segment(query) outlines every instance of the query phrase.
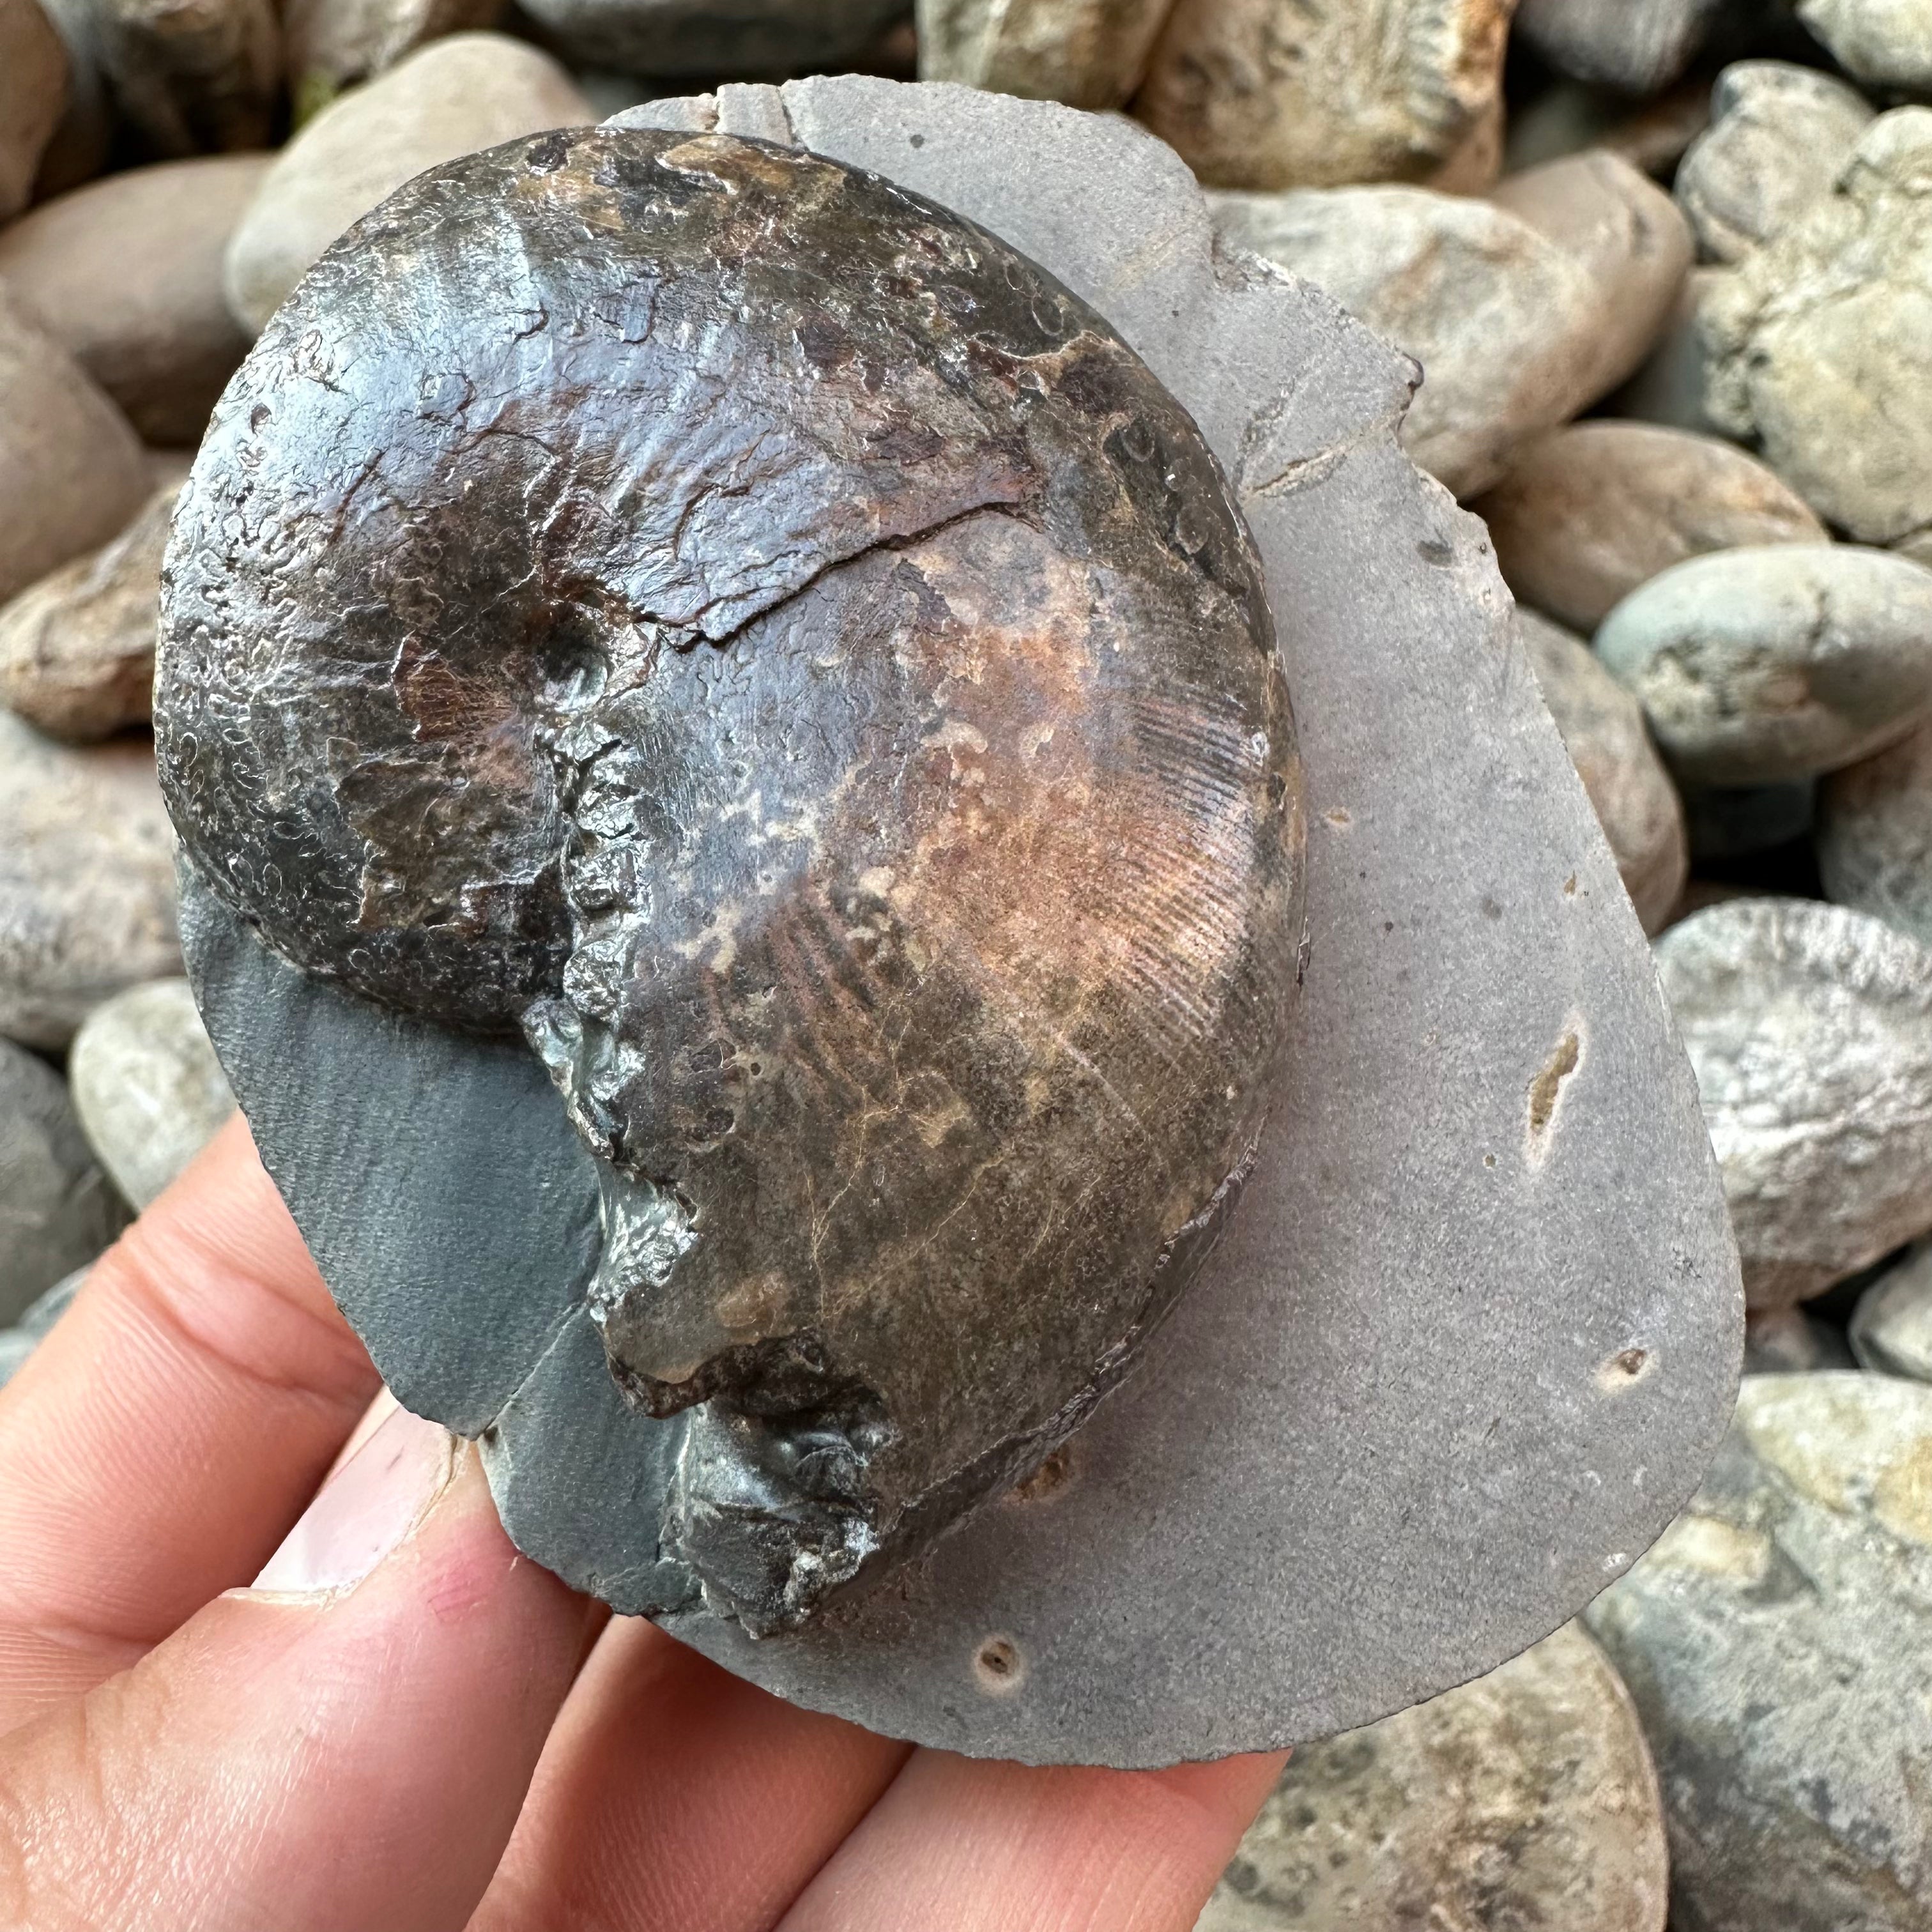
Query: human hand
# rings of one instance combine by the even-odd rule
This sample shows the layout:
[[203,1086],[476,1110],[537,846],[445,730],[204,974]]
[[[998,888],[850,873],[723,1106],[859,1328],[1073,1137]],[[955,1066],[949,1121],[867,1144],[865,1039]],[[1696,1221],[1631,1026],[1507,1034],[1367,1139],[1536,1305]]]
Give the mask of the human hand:
[[1256,1756],[1150,1773],[1028,1768],[909,1748],[788,1705],[722,1671],[641,1620],[614,1620],[515,1552],[501,1530],[472,1449],[387,1403],[365,1352],[341,1320],[238,1120],[94,1268],[72,1309],[0,1396],[0,1923],[37,1932],[617,1932],[658,1927],[704,1932],[1186,1932],[1281,1762]]

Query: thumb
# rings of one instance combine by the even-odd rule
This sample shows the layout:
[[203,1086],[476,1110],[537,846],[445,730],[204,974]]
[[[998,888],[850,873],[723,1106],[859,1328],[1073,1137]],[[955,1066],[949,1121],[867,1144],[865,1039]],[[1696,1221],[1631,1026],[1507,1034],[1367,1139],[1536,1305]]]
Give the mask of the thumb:
[[482,1894],[514,1824],[541,1747],[578,1666],[589,1624],[585,1602],[515,1552],[502,1532],[472,1450],[399,1409],[336,1472],[251,1588],[219,1597],[131,1669],[0,1742],[0,1922],[146,1932],[459,1932]]

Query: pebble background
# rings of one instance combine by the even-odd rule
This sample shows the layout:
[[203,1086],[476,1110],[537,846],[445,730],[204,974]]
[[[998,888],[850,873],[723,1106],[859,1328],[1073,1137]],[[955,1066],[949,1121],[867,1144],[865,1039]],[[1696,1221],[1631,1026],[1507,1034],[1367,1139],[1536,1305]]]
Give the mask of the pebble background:
[[232,1108],[178,969],[169,833],[146,733],[158,583],[173,501],[216,395],[266,319],[333,237],[420,169],[484,146],[718,82],[842,68],[957,82],[1134,115],[1194,167],[1225,242],[1316,281],[1416,358],[1420,386],[1402,434],[1414,459],[1488,522],[1526,650],[1645,926],[1699,1082],[1738,1236],[1752,1313],[1736,1423],[1702,1491],[1664,1538],[1574,1625],[1477,1684],[1297,1756],[1204,1912],[1216,1932],[1334,1926],[1461,1932],[1928,1932],[1932,1921],[1932,0],[218,0],[168,13],[129,0],[0,0],[0,1381],[28,1355],[121,1226],[178,1174]]

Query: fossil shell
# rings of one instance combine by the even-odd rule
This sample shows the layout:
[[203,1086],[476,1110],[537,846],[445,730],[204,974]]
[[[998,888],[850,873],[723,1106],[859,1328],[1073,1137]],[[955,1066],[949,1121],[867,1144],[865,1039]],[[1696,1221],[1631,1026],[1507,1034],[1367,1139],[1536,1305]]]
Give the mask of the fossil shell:
[[960,219],[859,170],[733,137],[596,130],[518,142],[418,177],[334,248],[268,327],[222,404],[182,500],[166,574],[156,714],[164,785],[190,860],[283,956],[370,1000],[476,1030],[520,1030],[544,1060],[603,1174],[603,1259],[587,1290],[614,1374],[636,1406],[659,1417],[697,1406],[662,1538],[750,1628],[793,1622],[870,1558],[913,1547],[1049,1450],[1120,1375],[1210,1241],[1259,1131],[1262,1089],[1297,981],[1302,833],[1300,770],[1257,556],[1198,429],[1104,322],[1021,255]]

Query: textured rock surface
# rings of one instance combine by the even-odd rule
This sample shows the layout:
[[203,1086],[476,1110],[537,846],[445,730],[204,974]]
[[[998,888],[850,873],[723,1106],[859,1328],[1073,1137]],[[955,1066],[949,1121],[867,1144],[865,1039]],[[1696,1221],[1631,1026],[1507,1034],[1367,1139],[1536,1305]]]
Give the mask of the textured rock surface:
[[152,444],[190,445],[199,440],[213,403],[248,345],[223,299],[222,260],[229,237],[269,167],[268,157],[250,154],[197,158],[121,172],[43,205],[0,234],[0,277],[26,314],[70,352]]
[[1489,526],[1504,575],[1516,597],[1559,622],[1588,634],[1628,592],[1668,568],[1697,554],[1747,545],[1827,542],[1827,533],[1807,505],[1768,470],[1732,444],[1668,428],[1626,421],[1594,420],[1568,425],[1520,449],[1504,480],[1473,506]]
[[284,14],[284,62],[298,123],[309,118],[344,88],[384,71],[426,43],[455,32],[492,28],[503,11],[506,0],[290,0]]
[[1744,786],[1802,778],[1854,761],[1905,734],[1932,705],[1932,572],[1900,556],[1853,546],[1788,544],[1718,551],[1672,567],[1625,598],[1604,622],[1594,642],[1600,658],[1640,699],[1652,728],[1672,768],[1690,784]]
[[410,178],[442,161],[545,129],[582,124],[593,118],[590,107],[557,63],[533,46],[494,33],[457,34],[433,43],[316,116],[281,151],[228,245],[224,273],[226,299],[236,320],[253,335],[307,271],[337,236]]
[[1882,1376],[1844,1373],[1748,1378],[1733,1428],[1696,1499],[1648,1556],[1592,1607],[1587,1618],[1630,1689],[1655,1757],[1670,1828],[1672,1924],[1696,1932],[1919,1932],[1932,1916],[1932,1813],[1924,1800],[1932,1768],[1932,1390]]
[[45,1062],[8,1040],[0,1040],[0,1324],[14,1324],[45,1290],[101,1252],[125,1222],[126,1215],[83,1135],[63,1081]]
[[29,200],[41,158],[64,111],[69,84],[69,61],[58,33],[38,0],[0,0],[0,223],[9,219]]
[[1932,1383],[1932,1244],[1921,1244],[1881,1275],[1861,1295],[1848,1328],[1850,1346],[1861,1366],[1875,1372]]
[[1532,1932],[1662,1932],[1666,1901],[1666,1852],[1657,1780],[1629,1696],[1594,1641],[1570,1624],[1488,1676],[1382,1721],[1298,1750],[1201,1915],[1196,1932],[1417,1932],[1417,1928],[1495,1927]]
[[[640,114],[676,127],[764,134],[886,172],[997,230],[1106,311],[1177,394],[1228,466],[1277,584],[1294,586],[1287,648],[1313,799],[1308,988],[1282,1093],[1239,1214],[1140,1372],[1085,1425],[1055,1484],[981,1513],[878,1593],[796,1634],[757,1642],[700,1610],[658,1612],[680,1637],[761,1684],[886,1732],[996,1756],[1154,1764],[1346,1729],[1492,1667],[1562,1623],[1652,1537],[1691,1486],[1727,1414],[1741,1326],[1730,1240],[1693,1086],[1609,854],[1508,626],[1508,604],[1484,538],[1396,449],[1404,365],[1315,291],[1216,257],[1198,190],[1173,154],[1124,122],[970,91],[842,79],[652,104]],[[632,1610],[688,1590],[638,1531],[660,1507],[679,1431],[625,1412],[580,1299],[597,1240],[595,1168],[527,1052],[416,1026],[304,980],[204,902],[192,950],[218,1047],[323,1270],[411,1405],[479,1431],[504,1520],[536,1556]],[[1292,1522],[1322,1564],[1287,1563],[1256,1522]],[[428,1301],[453,1311],[432,1340],[414,1312]]]
[[0,703],[51,736],[74,742],[98,740],[149,717],[161,565],[178,487],[158,490],[129,527],[102,550],[75,560],[0,608]]
[[1712,907],[1670,927],[1656,943],[1662,982],[1694,1068],[1731,1209],[1751,1306],[1780,1306],[1820,1292],[1932,1226],[1932,952],[1864,914],[1812,901],[1747,898]]
[[1744,1369],[1744,1374],[1795,1373],[1851,1368],[1855,1366],[1852,1352],[1840,1330],[1808,1316],[1801,1306],[1756,1310],[1747,1319]]
[[173,976],[129,988],[95,1008],[82,1024],[73,1043],[68,1069],[74,1105],[89,1143],[123,1197],[138,1211],[149,1204],[183,1170],[233,1112],[235,1103],[184,979]]
[[1879,88],[1921,95],[1932,92],[1932,6],[1925,0],[1798,0],[1798,17],[1846,71]]
[[1286,8],[1277,0],[1178,0],[1155,46],[1133,112],[1180,153],[1204,184],[1259,190],[1426,178],[1452,158],[1495,112],[1512,0],[1327,0]]
[[1789,225],[1808,203],[1827,191],[1876,112],[1857,91],[1834,76],[1781,61],[1736,62],[1723,70],[1712,92],[1713,125],[1687,152],[1672,188],[1707,260],[1735,263]]
[[530,0],[527,9],[573,61],[653,76],[773,76],[848,62],[866,50],[892,19],[906,10],[907,0]]
[[1649,740],[1640,705],[1606,671],[1581,639],[1528,611],[1519,610],[1518,622],[1537,680],[1617,860],[1620,874],[1646,932],[1655,932],[1664,924],[1684,886],[1688,863],[1683,815],[1675,790]]
[[1829,898],[1882,920],[1932,946],[1932,724],[1923,724],[1886,749],[1832,775],[1820,788],[1815,836],[1821,877]]
[[125,418],[68,353],[25,317],[0,290],[0,601],[8,599],[60,565],[111,539],[138,511],[149,491],[141,444]]
[[1632,94],[1652,94],[1677,78],[1697,52],[1724,0],[1633,0],[1622,6],[1606,6],[1601,0],[1522,0],[1516,16],[1516,31],[1558,71]]
[[1502,477],[1517,445],[1567,419],[1630,373],[1670,311],[1690,254],[1688,232],[1667,198],[1626,164],[1596,154],[1556,162],[1506,181],[1512,208],[1418,188],[1369,187],[1214,197],[1214,220],[1224,239],[1306,277],[1418,359],[1424,378],[1402,434],[1412,456],[1462,497],[1480,492]]
[[986,89],[1093,109],[1116,107],[1124,104],[1141,82],[1156,38],[1169,11],[1172,0],[1022,0],[1000,5],[990,0],[920,0],[916,10],[920,76],[923,80],[957,82]]
[[1724,430],[1760,443],[1764,458],[1827,520],[1862,542],[1893,544],[1932,528],[1932,412],[1922,405],[1932,386],[1932,109],[1911,106],[1882,115],[1865,130],[1829,192],[1809,200],[1771,240],[1713,284],[1702,320],[1711,362],[1706,407]]
[[196,5],[156,5],[152,0],[90,0],[71,10],[87,58],[101,77],[119,112],[152,153],[166,158],[262,147],[272,133],[281,62],[280,26],[273,0],[202,0]]
[[172,835],[156,782],[152,754],[145,743],[71,749],[42,736],[8,712],[0,713],[0,1034],[49,1049],[65,1046],[87,1011],[124,986],[179,970],[172,882]]

